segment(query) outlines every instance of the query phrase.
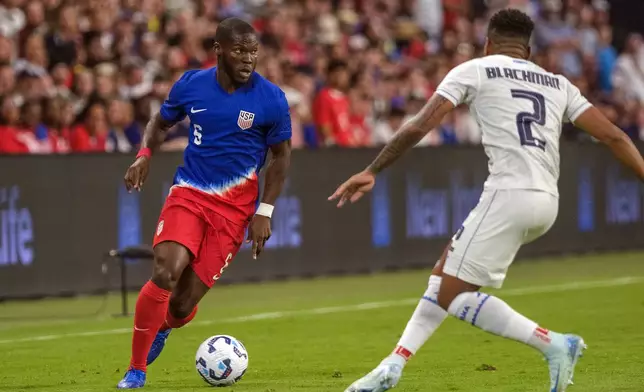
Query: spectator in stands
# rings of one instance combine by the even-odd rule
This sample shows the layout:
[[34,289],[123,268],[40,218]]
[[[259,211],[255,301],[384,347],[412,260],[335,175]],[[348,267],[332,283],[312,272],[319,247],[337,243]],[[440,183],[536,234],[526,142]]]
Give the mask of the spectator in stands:
[[598,75],[598,85],[601,92],[606,93],[610,93],[613,91],[612,76],[618,56],[616,49],[612,45],[613,38],[612,29],[609,25],[600,26],[599,33],[599,42],[597,55]]
[[462,106],[453,111],[454,119],[454,130],[456,138],[459,144],[480,144],[482,136],[477,123],[470,113],[468,107]]
[[70,89],[72,85],[73,81],[73,77],[72,73],[70,69],[67,65],[62,63],[58,63],[53,67],[51,72],[52,90],[52,95],[59,95],[67,97],[71,97],[71,93]]
[[117,69],[111,64],[104,63],[94,68],[95,90],[91,97],[107,102],[116,95],[117,83]]
[[83,153],[92,152],[106,152],[107,146],[106,144],[109,130],[106,118],[106,110],[104,105],[99,102],[91,103],[86,112],[84,120],[73,129],[71,135],[71,147],[73,152],[79,152]]
[[47,32],[49,27],[45,19],[45,9],[43,3],[38,0],[29,0],[25,8],[26,24],[21,33],[20,43],[21,47],[24,45],[25,38],[33,34],[45,35]]
[[368,147],[372,145],[372,128],[371,109],[372,101],[368,95],[360,90],[356,89],[351,91],[350,96],[351,109],[349,122],[355,142],[354,147]]
[[29,139],[24,137],[18,129],[20,118],[20,110],[12,97],[4,96],[0,101],[0,153],[5,154],[23,154],[36,152],[35,145],[35,137],[31,144]]
[[597,30],[594,26],[594,10],[592,6],[587,4],[581,8],[581,12],[579,16],[578,32],[579,46],[581,54],[585,57],[594,57],[599,48],[599,34]]
[[14,71],[19,74],[24,73],[28,73],[35,76],[43,78],[47,76],[48,62],[47,54],[45,48],[44,37],[38,33],[34,33],[26,38],[23,55],[23,57],[17,60],[14,64]]
[[374,126],[373,139],[373,145],[380,146],[386,144],[392,139],[395,133],[401,126],[406,115],[404,108],[394,106],[390,110],[385,120],[378,121]]
[[5,0],[1,6],[0,4],[0,35],[11,38],[19,34],[19,33],[25,26],[26,20],[25,15],[21,7],[25,1],[22,0]]
[[616,63],[613,75],[613,85],[628,97],[637,99],[644,104],[644,40],[640,34],[631,34],[627,39],[625,50],[619,57]]
[[70,140],[69,142],[71,128],[74,118],[73,108],[71,102],[61,97],[55,97],[46,101],[45,110],[44,123],[47,129],[52,151],[53,153],[62,154],[66,154],[71,151]]
[[129,101],[122,99],[115,99],[110,102],[108,110],[108,117],[110,129],[106,147],[107,152],[118,152],[125,153],[133,151],[140,145],[142,137],[141,128],[134,122],[133,113],[133,107]]
[[75,73],[75,82],[72,101],[73,101],[74,111],[75,115],[78,116],[85,111],[94,91],[94,75],[89,69],[82,69]]
[[49,59],[48,63],[54,65],[60,63],[70,66],[74,65],[78,55],[77,50],[77,45],[81,39],[79,32],[79,25],[78,21],[77,8],[72,5],[65,5],[60,9],[57,27],[46,37],[46,46]]
[[[539,21],[535,37],[535,61],[549,71],[566,75],[602,109],[620,120],[620,125],[631,137],[640,138],[644,89],[644,51],[641,38],[633,34],[619,59],[610,25],[609,4],[602,0],[285,0],[89,0],[83,1],[39,0],[4,0],[0,6],[0,97],[22,111],[36,114],[39,101],[49,141],[61,148],[38,149],[30,138],[36,133],[19,129],[17,124],[3,126],[2,134],[15,141],[19,134],[23,153],[66,152],[65,144],[77,146],[73,151],[124,152],[137,147],[136,135],[165,98],[172,83],[187,69],[216,66],[212,39],[219,19],[236,14],[252,20],[261,35],[263,45],[258,70],[282,87],[290,104],[294,131],[293,146],[314,148],[320,146],[358,147],[383,143],[386,128],[397,122],[402,110],[407,118],[415,114],[451,68],[475,56],[480,56],[490,13],[507,6],[523,9]],[[458,109],[437,130],[421,141],[420,145],[480,143],[480,134],[467,110]],[[188,144],[189,129],[185,121],[170,130],[163,150],[180,150]],[[60,107],[69,109],[63,121],[50,116],[50,111]],[[567,125],[563,135],[570,139],[586,138]]]
[[565,75],[571,77],[579,77],[582,73],[582,66],[578,51],[579,45],[578,34],[572,25],[563,20],[562,15],[562,4],[561,0],[544,0],[544,4],[543,19],[536,24],[535,35],[537,46],[542,49],[549,48],[556,58],[560,68]]
[[38,141],[43,145],[40,151],[46,153],[50,152],[49,147],[48,132],[47,128],[42,121],[43,116],[41,102],[38,100],[31,100],[24,103],[21,108],[20,123],[20,127],[22,131],[33,134]]
[[2,64],[0,67],[0,97],[11,93],[14,91],[16,84],[15,72],[12,66],[8,64]]
[[327,85],[320,90],[315,100],[313,111],[316,125],[323,145],[329,146],[336,145],[342,147],[350,147],[357,146],[359,142],[353,137],[350,121],[350,105],[346,92],[349,81],[348,64],[341,60],[332,60],[329,64],[327,70],[328,74]]
[[12,41],[8,38],[0,35],[0,64],[5,65],[11,65],[13,61],[14,55],[14,45]]
[[26,71],[19,74],[16,98],[21,100],[20,105],[23,101],[38,100],[47,96],[51,88],[51,78],[47,75],[43,76],[33,73],[30,71]]

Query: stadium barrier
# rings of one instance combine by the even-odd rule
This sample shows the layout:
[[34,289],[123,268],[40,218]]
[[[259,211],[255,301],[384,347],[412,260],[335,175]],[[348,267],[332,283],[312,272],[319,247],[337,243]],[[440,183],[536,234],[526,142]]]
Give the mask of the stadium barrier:
[[[417,148],[380,176],[373,194],[364,201],[338,210],[326,198],[342,180],[368,163],[377,154],[376,150],[327,150],[294,152],[290,176],[277,204],[273,220],[273,235],[260,259],[252,260],[246,245],[224,276],[221,282],[259,281],[285,278],[357,273],[406,268],[432,267],[453,232],[458,230],[470,209],[477,203],[487,172],[486,158],[481,148],[442,148]],[[175,168],[182,160],[181,154],[156,154],[149,178],[142,193],[127,193],[122,186],[122,177],[133,156],[127,155],[99,155],[0,157],[0,298],[28,297],[97,292],[105,289],[106,278],[117,289],[120,275],[117,268],[102,269],[107,250],[151,242],[160,209],[169,189]],[[623,168],[601,146],[564,144],[561,151],[560,208],[558,221],[547,235],[522,250],[522,256],[642,248],[644,235],[643,189],[640,183]],[[149,277],[150,261],[131,261],[128,265],[128,287],[137,288]]]

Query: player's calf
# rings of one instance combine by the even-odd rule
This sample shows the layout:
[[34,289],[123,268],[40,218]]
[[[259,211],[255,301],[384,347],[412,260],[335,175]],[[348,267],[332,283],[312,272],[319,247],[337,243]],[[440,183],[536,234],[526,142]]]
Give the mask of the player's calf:
[[432,275],[429,280],[427,289],[418,304],[403,333],[394,351],[387,357],[371,372],[351,385],[346,391],[349,392],[370,391],[376,392],[385,391],[394,387],[401,378],[403,369],[407,362],[422,346],[443,322],[447,316],[447,312],[438,306],[436,298],[441,285],[441,277]]
[[[444,276],[441,288],[441,294],[445,288],[446,295],[442,297],[439,293],[439,303],[443,306],[447,305],[448,313],[461,320],[490,333],[524,343],[540,351],[548,361],[550,370],[551,386],[551,392],[563,392],[572,381],[575,366],[585,346],[583,339],[574,335],[566,335],[547,330],[514,310],[506,303],[497,297],[484,293],[472,291],[457,292],[466,287],[464,284],[459,285],[456,278]],[[449,297],[456,294],[450,302]]]
[[525,343],[532,346],[545,353],[550,345],[551,341],[548,330],[541,328],[534,322],[514,310],[507,304],[499,298],[478,291],[479,287],[452,276],[444,275],[438,296],[438,302],[441,307],[447,310],[450,315],[488,332]]
[[180,244],[172,242],[165,242],[155,246],[155,264],[151,280],[147,282],[141,290],[138,297],[135,312],[132,345],[132,352],[129,369],[124,378],[119,384],[119,388],[138,388],[144,385],[150,349],[165,321],[169,302],[172,291],[176,286],[183,271],[190,261],[191,257],[190,252]]
[[194,319],[198,310],[198,306],[191,304],[189,308],[181,309],[183,308],[176,308],[172,306],[172,300],[171,300],[169,309],[166,315],[166,319],[164,325],[161,330],[172,328],[170,329],[175,329],[180,328],[184,326]]
[[420,300],[405,329],[393,353],[386,359],[382,362],[390,362],[404,367],[409,359],[418,351],[438,328],[447,317],[448,313],[437,305],[437,295],[440,289],[442,277],[432,275],[429,279],[427,289]]
[[195,316],[197,312],[197,307],[195,304],[190,311],[184,311],[181,307],[173,309],[171,300],[164,324],[156,335],[147,357],[147,365],[151,364],[156,360],[163,350],[164,348],[170,333],[174,329],[181,328],[190,322]]
[[158,331],[147,355],[147,366],[155,361],[164,349],[169,335],[173,329],[180,328],[184,326],[194,319],[197,312],[197,304],[207,292],[209,288],[205,285],[201,281],[191,268],[186,268],[183,272],[171,295],[164,323]]

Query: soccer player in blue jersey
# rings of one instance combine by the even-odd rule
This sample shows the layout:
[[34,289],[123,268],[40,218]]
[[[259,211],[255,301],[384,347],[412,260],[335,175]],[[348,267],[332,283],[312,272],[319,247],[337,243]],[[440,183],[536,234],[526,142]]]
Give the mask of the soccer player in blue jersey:
[[[241,246],[246,228],[248,232],[247,242],[252,242],[253,259],[259,255],[271,234],[271,216],[276,199],[281,191],[290,162],[291,121],[285,95],[279,88],[255,72],[259,43],[254,28],[242,19],[230,18],[220,23],[216,32],[214,48],[218,58],[218,66],[212,69],[187,71],[175,84],[159,112],[152,117],[145,129],[141,150],[125,175],[127,189],[140,191],[148,174],[152,153],[159,147],[167,131],[175,124],[188,116],[191,123],[191,138],[184,155],[184,164],[176,172],[173,186],[162,210],[154,238],[154,266],[152,277],[141,290],[136,305],[130,367],[118,385],[119,390],[144,387],[146,379],[146,367],[158,357],[171,330],[185,325],[194,318],[198,303],[220,277]],[[272,155],[266,170],[263,194],[259,204],[258,174],[264,165],[269,149]]]

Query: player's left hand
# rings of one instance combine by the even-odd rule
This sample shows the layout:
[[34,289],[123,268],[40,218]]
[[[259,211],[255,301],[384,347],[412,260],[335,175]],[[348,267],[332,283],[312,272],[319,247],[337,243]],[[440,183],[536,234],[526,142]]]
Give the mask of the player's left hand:
[[371,172],[366,170],[356,174],[344,183],[338,187],[336,191],[327,200],[334,200],[339,199],[337,207],[341,207],[348,201],[354,203],[360,199],[364,194],[372,190],[375,184],[375,175]]
[[271,219],[265,216],[259,215],[254,215],[250,224],[246,241],[247,243],[252,241],[252,249],[253,259],[256,259],[262,251],[266,242],[271,237]]

